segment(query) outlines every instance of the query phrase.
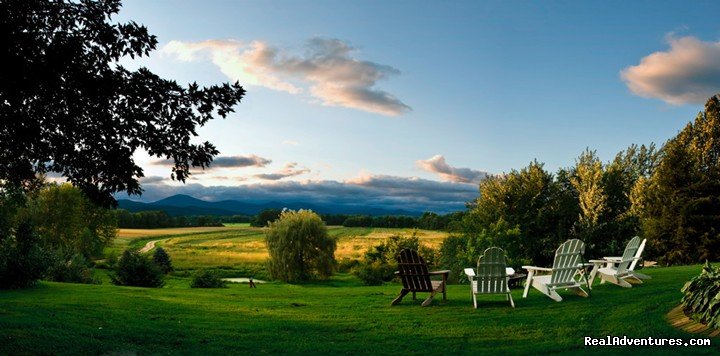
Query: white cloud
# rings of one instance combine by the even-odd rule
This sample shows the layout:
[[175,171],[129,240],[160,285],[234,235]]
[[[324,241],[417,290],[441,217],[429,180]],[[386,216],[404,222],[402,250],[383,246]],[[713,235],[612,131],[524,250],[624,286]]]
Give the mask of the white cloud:
[[190,42],[172,41],[162,48],[163,53],[173,55],[179,60],[193,61],[202,59],[202,54],[209,55],[210,60],[227,76],[244,84],[257,85],[294,94],[301,93],[307,89],[311,95],[321,100],[322,105],[346,107],[395,117],[412,109],[393,95],[375,87],[377,82],[400,73],[398,69],[373,62],[356,59],[353,55],[357,50],[339,39],[313,38],[306,43],[304,55],[297,55],[270,45],[261,41],[254,41],[246,45],[234,40],[211,40],[194,43]]
[[310,169],[305,167],[297,168],[297,162],[290,162],[285,165],[280,171],[274,173],[258,174],[253,177],[255,177],[264,180],[273,180],[273,181],[295,176],[310,172]]
[[448,165],[445,160],[444,156],[440,155],[436,155],[426,160],[418,160],[416,163],[419,168],[429,172],[436,173],[445,180],[460,183],[476,183],[488,176],[487,172],[480,171],[467,168],[458,168]]
[[[272,160],[252,154],[244,156],[240,155],[232,156],[221,156],[215,157],[210,165],[205,169],[224,168],[258,167],[264,167],[272,162]],[[170,159],[161,159],[153,162],[150,164],[164,166],[174,166],[174,160]],[[194,175],[199,173],[193,172]]]
[[621,71],[621,77],[628,87],[634,94],[647,98],[658,98],[666,102],[676,105],[695,103],[704,103],[707,99],[720,91],[720,42],[705,42],[691,36],[679,38],[668,36],[667,41],[670,46],[669,50],[656,52],[642,58],[638,65],[627,67]]

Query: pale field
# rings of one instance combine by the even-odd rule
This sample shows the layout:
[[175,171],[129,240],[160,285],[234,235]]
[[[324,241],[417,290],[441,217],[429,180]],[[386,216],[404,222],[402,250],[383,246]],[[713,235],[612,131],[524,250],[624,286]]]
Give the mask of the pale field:
[[[268,256],[263,229],[246,226],[230,226],[224,227],[180,228],[168,229],[120,229],[115,243],[116,251],[129,247],[139,248],[149,241],[157,241],[156,246],[162,246],[171,257],[176,268],[181,269],[204,267],[215,267],[232,268],[246,264],[263,264]],[[382,242],[389,237],[395,235],[411,236],[414,229],[371,228],[349,228],[332,226],[328,228],[329,235],[337,239],[336,259],[360,259],[367,249]],[[415,230],[421,244],[437,249],[448,234],[441,231]]]

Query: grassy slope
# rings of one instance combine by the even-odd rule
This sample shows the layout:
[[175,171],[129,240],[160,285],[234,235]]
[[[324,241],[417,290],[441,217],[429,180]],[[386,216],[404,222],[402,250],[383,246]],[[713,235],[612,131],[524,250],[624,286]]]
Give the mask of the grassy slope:
[[[624,335],[638,337],[693,337],[669,327],[663,316],[680,300],[679,290],[685,281],[700,271],[700,265],[646,270],[654,278],[645,284],[628,290],[611,285],[596,285],[591,298],[586,299],[564,292],[565,301],[557,303],[533,290],[527,299],[521,299],[521,290],[514,290],[517,308],[512,310],[500,296],[484,296],[479,310],[472,310],[468,285],[449,286],[449,301],[422,308],[409,297],[398,306],[388,306],[400,287],[392,284],[376,287],[361,287],[355,279],[342,275],[327,282],[304,285],[264,284],[253,290],[241,284],[218,290],[189,290],[187,279],[171,278],[164,289],[148,289],[113,286],[107,283],[98,286],[51,283],[45,282],[34,288],[14,291],[0,291],[0,354],[31,353],[224,353],[261,352],[284,353],[337,352],[396,353],[403,352],[426,353],[476,353],[482,351],[497,353],[524,353],[580,351],[598,353],[627,351],[648,353],[647,348],[583,348],[583,336]],[[663,353],[717,353],[719,340],[714,340],[715,347],[661,348],[654,350]]]

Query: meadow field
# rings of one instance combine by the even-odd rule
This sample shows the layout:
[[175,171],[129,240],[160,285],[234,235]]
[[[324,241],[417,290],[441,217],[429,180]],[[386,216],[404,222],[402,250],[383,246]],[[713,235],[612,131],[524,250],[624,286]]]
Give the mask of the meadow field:
[[[244,265],[261,263],[266,255],[261,229],[241,225],[222,228],[163,229],[157,230],[122,230],[111,252],[128,247],[140,248],[152,240],[169,252],[179,272],[168,276],[164,288],[119,287],[110,284],[107,270],[96,270],[101,285],[42,282],[33,288],[0,291],[0,354],[212,354],[273,353],[293,354],[330,353],[350,354],[360,351],[372,354],[420,353],[473,354],[488,352],[503,354],[575,352],[597,354],[634,352],[660,354],[718,354],[720,339],[712,339],[713,346],[680,347],[585,347],[583,338],[615,336],[691,339],[698,336],[674,329],[666,320],[668,312],[679,304],[682,284],[700,272],[700,265],[643,269],[652,279],[631,289],[596,283],[589,299],[563,292],[563,302],[556,303],[532,288],[528,298],[522,299],[522,289],[513,289],[516,307],[512,309],[502,296],[480,296],[479,309],[473,310],[469,286],[465,284],[449,285],[447,302],[438,296],[430,307],[422,308],[423,293],[414,302],[410,296],[397,306],[389,306],[401,287],[395,283],[369,287],[350,274],[340,273],[326,281],[300,284],[270,282],[251,289],[245,284],[233,284],[221,289],[193,289],[189,287],[190,279],[183,270],[207,267],[223,267],[240,278],[246,270]],[[409,234],[411,230],[333,227],[329,232],[338,238],[338,257],[357,258],[368,247],[393,234]],[[432,231],[417,231],[422,242],[436,248],[446,234]]]
[[[155,241],[155,245],[163,247],[171,255],[175,268],[181,270],[202,267],[226,269],[235,269],[243,266],[263,264],[268,256],[262,228],[252,227],[246,224],[234,224],[224,227],[178,228],[168,229],[120,229],[114,245],[107,253],[119,254],[124,248],[141,248],[151,241]],[[436,249],[449,234],[439,231],[404,229],[352,227],[331,226],[327,229],[329,235],[337,238],[337,248],[335,254],[337,259],[359,259],[368,248],[381,242],[392,235],[410,235],[414,232],[422,243]]]

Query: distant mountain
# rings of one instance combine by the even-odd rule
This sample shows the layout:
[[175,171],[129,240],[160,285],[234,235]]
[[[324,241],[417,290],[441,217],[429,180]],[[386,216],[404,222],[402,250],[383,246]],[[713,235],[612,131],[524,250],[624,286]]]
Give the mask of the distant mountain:
[[423,212],[365,206],[354,206],[339,204],[317,204],[301,202],[279,202],[275,201],[260,203],[251,203],[234,200],[212,201],[201,200],[188,195],[178,194],[150,203],[146,203],[123,199],[118,200],[119,208],[133,212],[161,210],[172,216],[209,215],[223,216],[234,215],[255,215],[265,209],[272,208],[279,209],[286,208],[295,210],[302,209],[309,209],[319,213],[332,214],[358,214],[378,216],[385,215],[404,215],[417,216]]

